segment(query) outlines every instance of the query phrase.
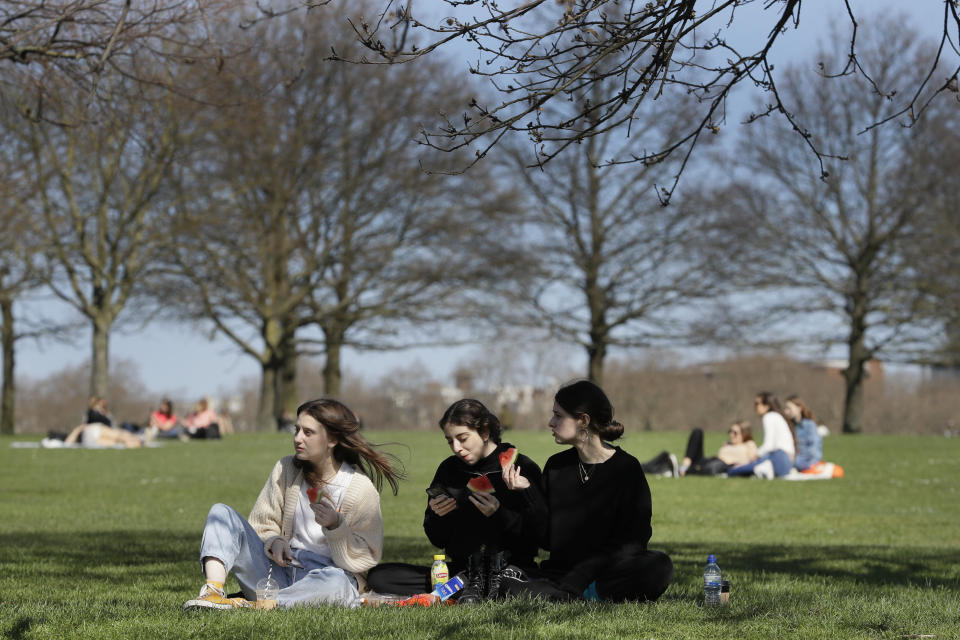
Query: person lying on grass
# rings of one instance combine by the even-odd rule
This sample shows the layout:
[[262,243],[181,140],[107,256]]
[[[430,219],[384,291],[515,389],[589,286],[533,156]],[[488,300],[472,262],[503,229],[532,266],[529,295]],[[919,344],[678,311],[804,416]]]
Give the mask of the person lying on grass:
[[[458,597],[458,604],[470,604],[499,597],[499,574],[508,563],[527,569],[532,568],[538,551],[536,531],[524,518],[530,498],[525,494],[538,491],[541,473],[539,466],[508,443],[501,442],[501,422],[480,401],[463,398],[449,406],[438,423],[453,454],[441,462],[430,485],[423,526],[429,540],[448,555],[450,575],[466,571],[465,587]],[[386,594],[411,595],[430,591],[430,567],[401,563],[387,563],[370,570],[367,582],[373,591]],[[501,477],[504,464],[514,464],[532,485],[524,490],[509,491]]]
[[64,445],[79,445],[86,448],[138,448],[147,444],[148,437],[138,435],[97,422],[78,425],[64,438]]
[[704,432],[699,428],[694,428],[689,435],[683,461],[678,463],[675,455],[664,451],[641,465],[646,474],[665,475],[676,477],[691,475],[706,475],[711,476],[723,474],[732,467],[749,463],[758,457],[758,448],[753,439],[751,428],[746,421],[736,421],[728,429],[728,440],[719,449],[716,457],[705,457],[703,444]]
[[[366,571],[377,564],[382,554],[383,528],[378,489],[386,478],[396,495],[401,472],[392,463],[393,457],[380,452],[359,434],[360,422],[354,413],[342,403],[327,398],[305,403],[298,408],[294,441],[295,455],[278,460],[253,507],[248,521],[228,505],[216,504],[211,508],[204,527],[200,556],[206,581],[198,597],[183,604],[185,610],[206,608],[227,609],[250,607],[258,581],[270,575],[279,585],[277,607],[316,604],[359,606]],[[226,597],[223,586],[231,570],[238,581],[245,598]]]
[[[552,600],[654,601],[666,590],[673,576],[673,563],[666,553],[646,549],[651,533],[652,504],[650,490],[639,460],[609,443],[622,435],[625,426],[613,419],[613,407],[603,390],[592,382],[581,380],[563,387],[556,392],[550,428],[556,443],[571,447],[548,458],[543,470],[542,487],[548,517],[541,520],[540,536],[543,547],[550,551],[550,557],[535,571],[501,576],[504,592],[511,595],[543,597]],[[503,471],[505,484],[512,489],[525,489],[532,483],[517,466],[510,466]]]

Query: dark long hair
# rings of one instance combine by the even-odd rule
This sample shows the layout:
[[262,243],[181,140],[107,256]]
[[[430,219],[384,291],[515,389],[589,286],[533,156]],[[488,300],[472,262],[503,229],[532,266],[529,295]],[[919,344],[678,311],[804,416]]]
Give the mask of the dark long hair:
[[[297,417],[304,412],[318,421],[337,442],[332,453],[335,460],[352,464],[373,480],[379,491],[385,478],[389,484],[394,495],[398,494],[399,482],[405,475],[401,463],[394,455],[379,451],[377,446],[366,440],[359,432],[361,424],[356,414],[342,403],[332,399],[318,399],[304,403],[297,408]],[[308,477],[316,473],[312,463],[294,458],[294,464],[303,470]]]
[[589,417],[589,429],[597,434],[602,440],[613,441],[621,437],[624,431],[624,426],[613,418],[613,407],[605,393],[599,386],[587,380],[580,380],[565,385],[558,390],[555,396],[555,400],[559,406],[572,416],[577,417],[585,415]]
[[781,415],[790,430],[795,446],[797,441],[793,422],[784,412],[775,394],[768,391],[761,391],[755,395],[763,405],[768,406],[770,411],[774,411]]
[[498,418],[483,405],[480,401],[468,398],[459,400],[446,409],[438,424],[441,429],[448,425],[454,425],[463,426],[475,431],[481,435],[485,435],[495,443],[499,444],[501,440],[502,426]]

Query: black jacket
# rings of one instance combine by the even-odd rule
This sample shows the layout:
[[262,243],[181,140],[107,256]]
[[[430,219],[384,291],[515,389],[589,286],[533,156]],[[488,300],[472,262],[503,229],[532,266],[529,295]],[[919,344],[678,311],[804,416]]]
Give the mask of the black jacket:
[[547,502],[549,517],[540,531],[542,545],[550,551],[550,558],[542,564],[542,569],[563,587],[578,594],[607,566],[618,561],[621,556],[646,549],[652,532],[651,525],[652,506],[649,486],[638,460],[618,447],[613,456],[604,463],[589,467],[589,481],[581,481],[576,449],[572,449],[556,454],[547,460],[543,473],[543,494]]
[[[439,465],[430,487],[439,486],[459,502],[455,510],[442,517],[436,514],[427,506],[424,519],[424,530],[432,544],[445,550],[455,564],[463,566],[469,554],[482,546],[509,552],[509,561],[520,566],[532,566],[538,551],[538,520],[545,517],[545,512],[531,505],[544,505],[540,494],[541,473],[539,465],[521,453],[516,460],[522,474],[531,482],[531,488],[526,490],[508,490],[503,481],[499,455],[512,447],[509,443],[500,443],[493,453],[472,466],[465,463],[457,456],[450,456]],[[468,481],[485,473],[494,487],[494,495],[500,503],[498,510],[490,517],[484,516],[469,500],[470,491],[466,487]]]

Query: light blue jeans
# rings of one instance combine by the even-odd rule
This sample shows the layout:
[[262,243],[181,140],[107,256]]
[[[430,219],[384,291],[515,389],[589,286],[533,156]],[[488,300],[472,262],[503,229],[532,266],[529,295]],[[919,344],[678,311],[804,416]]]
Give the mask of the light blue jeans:
[[770,460],[774,468],[775,477],[781,477],[788,474],[792,468],[792,464],[787,453],[781,450],[775,450],[770,453],[765,455],[750,463],[729,469],[727,472],[728,476],[747,476],[752,475],[755,467],[763,461]]
[[331,558],[304,550],[292,550],[293,555],[302,563],[304,568],[283,567],[273,564],[265,552],[260,538],[249,522],[234,509],[219,502],[211,508],[205,524],[201,546],[201,562],[208,557],[216,558],[224,564],[228,573],[232,571],[247,599],[256,600],[256,583],[268,575],[272,563],[272,577],[280,586],[277,601],[279,607],[328,604],[356,607],[361,603],[355,577],[334,564]]

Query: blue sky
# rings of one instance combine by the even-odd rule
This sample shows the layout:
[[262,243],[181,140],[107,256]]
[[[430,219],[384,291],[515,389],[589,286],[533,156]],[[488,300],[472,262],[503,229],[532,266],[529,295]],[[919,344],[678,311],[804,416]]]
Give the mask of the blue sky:
[[[194,327],[155,323],[134,332],[121,329],[114,333],[111,344],[111,361],[127,360],[139,363],[141,379],[151,390],[185,398],[231,390],[243,378],[259,378],[259,367],[253,359],[243,354],[224,338],[208,340],[208,335]],[[412,360],[420,360],[441,382],[450,382],[452,372],[459,362],[474,355],[478,347],[415,349],[394,352],[360,353],[348,350],[342,358],[347,370],[372,381],[394,368],[409,365]],[[804,0],[802,8],[800,29],[784,34],[774,59],[778,64],[807,59],[816,48],[832,22],[846,19],[842,0]],[[20,378],[40,379],[67,366],[76,366],[88,360],[90,352],[89,331],[79,331],[70,343],[20,341],[17,353],[17,373]],[[855,0],[852,4],[861,18],[880,12],[889,13],[903,7],[916,27],[925,33],[937,34],[942,20],[942,0]],[[65,318],[72,317],[69,309],[57,303],[45,302],[18,306],[18,316],[41,312]],[[758,22],[756,16],[745,10],[741,24],[745,34],[758,38],[766,37],[768,21]],[[583,365],[578,352],[571,352],[570,366],[581,370]],[[758,9],[763,3],[758,1],[753,9]]]

